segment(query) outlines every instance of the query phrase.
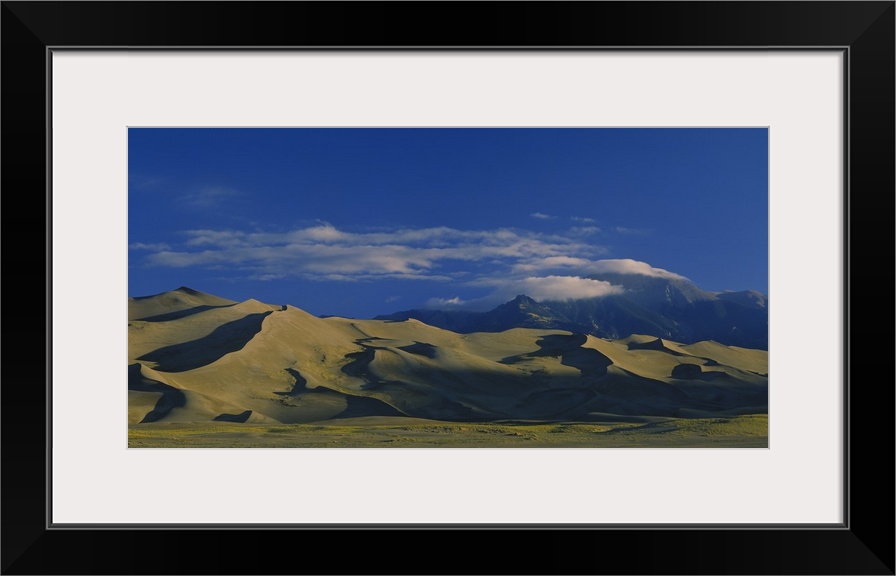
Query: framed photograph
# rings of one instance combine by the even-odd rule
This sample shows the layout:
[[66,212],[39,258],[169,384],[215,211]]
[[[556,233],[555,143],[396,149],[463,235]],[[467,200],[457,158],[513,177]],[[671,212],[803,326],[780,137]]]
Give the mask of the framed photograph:
[[[33,340],[7,339],[20,372],[4,386],[4,573],[297,573],[312,549],[344,559],[313,572],[728,573],[894,573],[893,524],[893,389],[874,375],[892,343],[853,326],[858,318],[879,317],[882,297],[851,298],[891,288],[894,143],[894,2],[718,3],[64,3],[3,3],[4,185],[41,205],[15,213],[16,241],[41,254],[9,257],[32,286],[46,277],[46,345],[37,359]],[[397,541],[440,558],[431,569],[403,569],[374,560]],[[199,530],[230,551],[251,541],[254,553],[213,557],[185,544]],[[96,539],[122,554],[75,557],[57,552]],[[393,17],[425,22],[438,13],[446,32],[395,27]],[[490,531],[506,532],[518,543],[511,549],[493,543]],[[45,391],[34,385],[34,362],[46,366]],[[885,260],[880,266],[854,264],[857,253]],[[176,545],[178,560],[144,552]],[[271,546],[288,559],[257,555]],[[633,558],[632,545],[653,551]]]
[[[768,448],[768,139],[768,128],[402,127],[128,128],[128,412],[130,448],[705,448]],[[364,66],[405,67],[412,63],[393,54],[380,59],[370,54]],[[351,66],[352,57],[325,56],[331,67]],[[754,287],[749,290],[706,290],[707,285]],[[836,207],[839,187],[831,187],[830,204]]]

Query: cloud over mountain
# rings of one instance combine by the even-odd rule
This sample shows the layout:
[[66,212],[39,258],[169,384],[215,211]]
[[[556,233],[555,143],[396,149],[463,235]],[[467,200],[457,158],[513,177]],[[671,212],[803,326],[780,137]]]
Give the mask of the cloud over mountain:
[[551,270],[574,270],[579,273],[586,274],[633,274],[661,278],[685,280],[684,276],[659,268],[654,267],[644,262],[628,259],[606,259],[592,260],[585,258],[566,256],[551,256],[543,258],[522,261],[514,266],[514,272],[527,272]]
[[544,277],[527,277],[511,285],[510,292],[526,294],[538,301],[551,300],[567,300],[598,297],[613,294],[619,294],[623,292],[623,288],[605,281],[583,278],[576,276],[558,276],[552,275]]
[[662,269],[653,267],[646,263],[629,259],[604,259],[593,263],[589,271],[599,274],[602,273],[635,274],[660,278],[686,280],[684,276]]

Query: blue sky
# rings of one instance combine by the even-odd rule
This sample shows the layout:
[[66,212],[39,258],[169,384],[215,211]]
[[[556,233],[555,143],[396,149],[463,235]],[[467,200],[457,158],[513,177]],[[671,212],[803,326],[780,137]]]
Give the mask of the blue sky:
[[682,275],[706,290],[768,290],[768,135],[766,129],[536,129],[438,128],[206,129],[130,128],[129,132],[128,233],[129,296],[146,296],[185,286],[234,300],[253,298],[272,304],[292,304],[313,314],[364,317],[423,306],[489,308],[522,292],[541,300],[599,296],[619,289],[587,278],[589,273],[609,270]]

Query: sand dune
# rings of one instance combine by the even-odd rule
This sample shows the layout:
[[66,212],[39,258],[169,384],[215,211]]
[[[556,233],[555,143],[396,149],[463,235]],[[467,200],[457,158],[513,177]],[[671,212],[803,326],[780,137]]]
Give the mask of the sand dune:
[[[235,303],[225,306],[204,309],[186,316],[163,321],[129,320],[129,362],[136,360],[140,356],[157,351],[165,347],[180,345],[207,337],[228,324],[238,322],[253,314],[260,315],[272,312],[275,307],[262,304],[253,300],[242,303]],[[165,312],[156,316],[165,316]],[[171,307],[176,311],[176,305]]]
[[767,353],[708,342],[685,345],[642,335],[614,341],[557,330],[514,329],[499,333],[459,334],[414,321],[357,320],[337,317],[318,318],[292,306],[269,305],[253,300],[237,303],[183,288],[148,298],[129,299],[129,419],[130,423],[199,422],[245,422],[302,423],[361,418],[419,418],[448,421],[527,420],[564,421],[606,421],[671,416],[766,412],[767,406]]
[[163,321],[188,316],[196,312],[209,309],[234,305],[236,302],[193,290],[186,287],[182,287],[175,290],[151,296],[131,298],[128,299],[128,320]]

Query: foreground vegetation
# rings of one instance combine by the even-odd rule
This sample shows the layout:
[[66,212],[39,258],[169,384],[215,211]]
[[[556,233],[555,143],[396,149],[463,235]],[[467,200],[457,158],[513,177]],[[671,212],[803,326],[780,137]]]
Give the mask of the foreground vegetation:
[[178,447],[211,448],[468,448],[695,448],[768,447],[768,419],[766,414],[715,418],[671,419],[658,418],[646,423],[527,423],[523,422],[469,423],[396,419],[393,423],[386,418],[311,424],[274,425],[240,424],[221,422],[202,424],[166,423],[131,425],[129,429],[129,448],[167,448]]

